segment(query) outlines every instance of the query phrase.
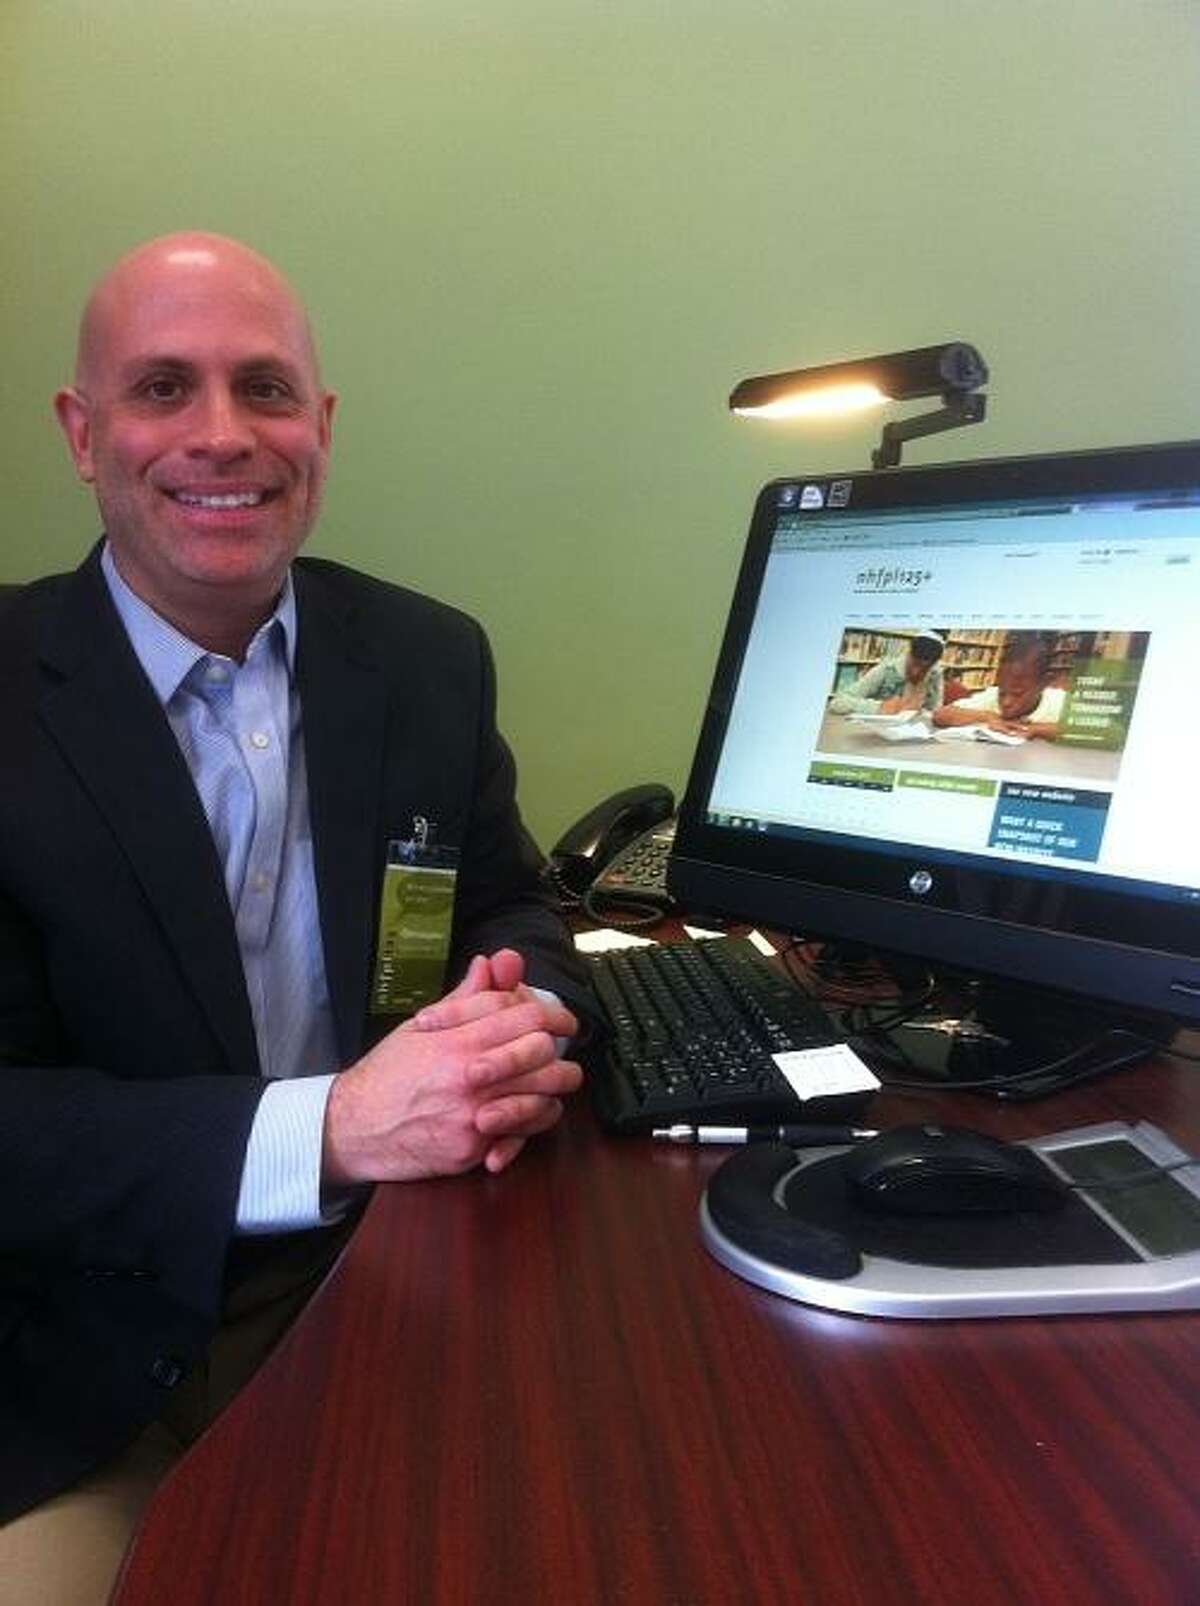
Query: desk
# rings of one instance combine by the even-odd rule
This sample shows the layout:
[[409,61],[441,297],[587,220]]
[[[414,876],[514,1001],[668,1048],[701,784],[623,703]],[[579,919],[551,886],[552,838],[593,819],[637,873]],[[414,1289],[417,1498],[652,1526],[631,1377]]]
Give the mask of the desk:
[[[554,1135],[535,1144],[507,1174],[380,1188],[336,1270],[276,1354],[161,1488],[129,1555],[117,1602],[205,1606],[391,1605],[752,1606],[756,1603],[1143,1605],[1200,1601],[1200,1314],[908,1323],[852,1318],[801,1307],[738,1281],[708,1257],[697,1236],[698,1195],[722,1154],[602,1138],[582,1102]],[[1200,1072],[1158,1063],[1018,1110],[958,1098],[887,1095],[872,1112],[883,1123],[941,1114],[1014,1137],[1100,1120],[1147,1117],[1190,1145],[1200,1144]]]

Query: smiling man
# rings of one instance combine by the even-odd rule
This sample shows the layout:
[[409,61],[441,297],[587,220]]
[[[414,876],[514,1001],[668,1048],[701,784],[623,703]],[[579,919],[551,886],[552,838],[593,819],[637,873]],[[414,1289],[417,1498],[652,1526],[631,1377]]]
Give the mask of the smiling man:
[[[328,562],[295,556],[319,513],[336,402],[322,384],[307,314],[286,280],[256,252],[223,237],[192,232],[153,241],[125,256],[94,290],[82,318],[75,381],[54,402],[77,472],[95,491],[105,535],[77,572],[29,584],[6,609],[0,639],[0,1523],[0,1602],[104,1600],[137,1513],[159,1475],[256,1366],[328,1266],[369,1183],[506,1168],[530,1138],[554,1125],[581,1072],[563,1053],[587,993],[561,923],[540,890],[540,859],[519,822],[511,757],[495,728],[492,662],[479,627],[454,610]],[[419,904],[419,954],[404,947]]]
[[153,243],[129,255],[93,292],[82,320],[75,384],[57,393],[56,409],[80,477],[93,485],[117,569],[130,588],[181,632],[214,649],[238,657],[277,599],[289,564],[317,518],[327,468],[335,397],[321,387],[312,337],[302,306],[270,263],[231,242],[187,235]]

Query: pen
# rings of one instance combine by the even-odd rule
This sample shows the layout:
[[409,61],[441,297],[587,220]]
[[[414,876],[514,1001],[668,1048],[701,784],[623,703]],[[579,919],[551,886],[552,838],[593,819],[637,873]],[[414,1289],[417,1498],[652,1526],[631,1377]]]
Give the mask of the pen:
[[707,1125],[674,1124],[668,1127],[653,1129],[652,1136],[655,1140],[681,1144],[743,1144],[755,1142],[780,1142],[797,1147],[813,1147],[852,1144],[879,1136],[877,1130],[835,1125],[721,1126]]

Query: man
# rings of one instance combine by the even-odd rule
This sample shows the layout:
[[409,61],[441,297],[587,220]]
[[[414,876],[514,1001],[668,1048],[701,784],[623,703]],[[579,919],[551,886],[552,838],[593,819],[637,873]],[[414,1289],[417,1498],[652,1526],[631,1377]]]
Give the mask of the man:
[[995,683],[934,711],[933,725],[945,728],[982,725],[1010,736],[1055,740],[1059,734],[1066,696],[1064,689],[1048,685],[1052,649],[1048,638],[1036,632],[1010,632],[998,663]]
[[[136,1512],[161,1469],[254,1366],[327,1266],[366,1183],[506,1168],[529,1138],[552,1127],[581,1073],[562,1053],[587,992],[564,931],[539,890],[538,858],[518,819],[511,757],[495,729],[492,665],[480,629],[455,611],[327,562],[293,559],[318,515],[336,399],[322,386],[305,311],[283,277],[259,255],[224,237],[195,233],[157,239],[125,256],[94,290],[82,320],[75,380],[55,404],[79,476],[95,489],[106,538],[76,573],[32,584],[4,609],[0,654],[0,1522],[38,1508],[0,1530],[0,1599],[104,1599]],[[446,995],[398,1026],[382,949],[394,870],[426,850],[453,894]],[[67,1554],[87,1527],[79,1569]]]
[[908,711],[932,711],[941,705],[944,693],[943,673],[939,663],[945,648],[944,637],[931,630],[921,630],[913,636],[907,649],[877,663],[830,699],[829,708],[833,713],[898,713]]

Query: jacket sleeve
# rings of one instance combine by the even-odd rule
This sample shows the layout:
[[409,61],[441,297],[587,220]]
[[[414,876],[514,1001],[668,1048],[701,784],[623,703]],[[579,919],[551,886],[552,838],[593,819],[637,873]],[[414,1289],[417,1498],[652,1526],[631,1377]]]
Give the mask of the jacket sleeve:
[[495,676],[491,652],[482,631],[476,627],[479,659],[479,711],[474,798],[463,847],[452,949],[448,978],[451,984],[461,976],[472,956],[509,945],[525,955],[529,982],[556,992],[584,1021],[593,1015],[595,1007],[584,966],[574,950],[569,931],[543,878],[544,860],[521,820],[515,797],[516,776],[513,756],[495,724]]
[[[112,1454],[143,1424],[162,1410],[166,1397],[207,1342],[220,1314],[222,1281],[245,1144],[261,1088],[251,1078],[223,1075],[126,1079],[69,1061],[45,976],[43,940],[10,896],[0,889],[0,1420],[0,1522],[27,1508]],[[159,1045],[165,1069],[171,1071],[172,1045]]]

